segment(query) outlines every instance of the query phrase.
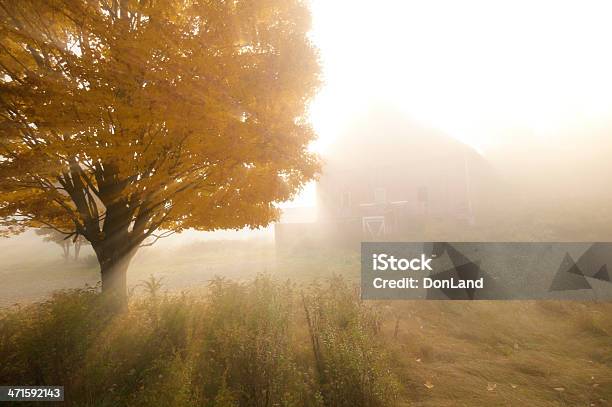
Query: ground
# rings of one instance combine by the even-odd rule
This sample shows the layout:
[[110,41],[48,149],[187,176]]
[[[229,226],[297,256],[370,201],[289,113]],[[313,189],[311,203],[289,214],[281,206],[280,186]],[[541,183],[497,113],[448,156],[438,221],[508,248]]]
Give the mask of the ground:
[[[392,301],[371,303],[383,320],[381,334],[391,356],[393,370],[401,383],[401,405],[420,406],[612,406],[612,303],[510,301],[501,302]],[[353,281],[358,278],[359,260],[356,253],[345,251],[277,255],[270,240],[261,239],[256,241],[227,242],[197,241],[181,246],[162,246],[159,250],[149,249],[140,253],[130,271],[130,285],[136,286],[150,275],[162,280],[163,288],[171,292],[184,291],[199,292],[216,274],[234,280],[249,280],[259,273],[265,273],[279,280],[290,279],[302,284],[338,273]],[[60,249],[51,244],[44,246],[34,243],[29,247],[5,240],[1,245],[6,260],[0,268],[3,284],[0,288],[0,305],[6,307],[14,303],[26,303],[43,299],[54,290],[97,283],[97,266],[91,252],[85,250],[79,262],[65,263],[60,258]]]
[[[406,384],[407,405],[420,406],[605,406],[612,405],[612,304],[589,304],[573,302],[420,302],[398,302],[389,310],[400,319],[393,350]],[[395,337],[395,325],[389,322],[386,327],[386,336]]]

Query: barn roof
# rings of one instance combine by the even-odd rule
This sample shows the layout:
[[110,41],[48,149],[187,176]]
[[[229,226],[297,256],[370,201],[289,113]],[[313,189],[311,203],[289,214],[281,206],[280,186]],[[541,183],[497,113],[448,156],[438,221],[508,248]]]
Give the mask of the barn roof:
[[485,161],[480,154],[465,144],[437,130],[424,126],[400,113],[387,110],[374,110],[363,115],[338,136],[328,153],[323,156],[327,168],[335,170],[345,170],[369,167],[386,167],[398,165],[406,165],[410,163],[421,165],[429,163],[443,164],[445,160],[453,157],[473,161]]

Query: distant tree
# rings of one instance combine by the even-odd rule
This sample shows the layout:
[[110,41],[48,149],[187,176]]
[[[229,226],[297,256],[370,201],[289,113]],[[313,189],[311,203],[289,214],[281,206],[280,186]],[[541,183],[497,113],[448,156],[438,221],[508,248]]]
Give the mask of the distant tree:
[[66,235],[53,229],[49,228],[43,228],[35,230],[36,234],[43,237],[43,241],[48,242],[52,242],[58,244],[62,248],[64,261],[68,261],[70,258],[70,254],[71,240],[67,239]]
[[34,230],[36,234],[43,237],[43,241],[56,243],[58,245],[62,248],[64,260],[66,261],[70,260],[70,253],[72,247],[73,249],[73,260],[77,261],[79,258],[80,250],[83,245],[84,244],[88,243],[82,236],[78,235],[71,237],[52,228],[42,228]]
[[311,17],[303,0],[176,0],[172,1],[140,0],[0,0],[0,217],[4,234],[19,233],[27,227],[49,227],[69,236],[83,236],[91,243],[100,265],[103,292],[111,293],[120,306],[126,303],[126,270],[137,248],[184,229],[208,230],[263,226],[278,217],[277,203],[289,199],[316,174],[319,163],[307,147],[315,136],[305,119],[305,108],[319,85],[318,55],[307,37]]

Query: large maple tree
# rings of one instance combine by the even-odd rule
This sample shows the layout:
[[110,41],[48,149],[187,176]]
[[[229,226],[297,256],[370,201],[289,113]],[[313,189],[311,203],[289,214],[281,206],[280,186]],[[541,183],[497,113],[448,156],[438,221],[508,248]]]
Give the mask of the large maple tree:
[[317,52],[307,37],[310,21],[309,8],[300,0],[48,0],[0,0],[0,216],[3,234],[19,233],[28,227],[50,227],[72,237],[83,236],[91,243],[101,266],[102,289],[126,303],[126,270],[136,249],[166,235],[186,229],[208,230],[264,226],[277,217],[276,203],[289,199],[316,174],[319,163],[307,147],[315,136],[305,118],[307,105],[320,83]]

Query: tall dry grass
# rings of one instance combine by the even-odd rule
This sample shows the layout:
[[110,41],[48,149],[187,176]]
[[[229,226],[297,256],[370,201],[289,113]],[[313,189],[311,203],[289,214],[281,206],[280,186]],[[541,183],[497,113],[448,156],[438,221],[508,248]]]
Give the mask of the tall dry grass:
[[82,406],[376,406],[394,405],[398,393],[398,383],[390,368],[389,360],[380,336],[376,312],[359,301],[354,290],[338,278],[326,284],[300,287],[259,276],[253,282],[241,283],[220,279],[213,280],[205,295],[169,295],[161,292],[159,281],[152,279],[142,285],[147,294],[131,300],[129,311],[121,315],[111,314],[95,288],[57,292],[46,302],[5,311],[0,317],[0,385],[64,385],[67,404]]

